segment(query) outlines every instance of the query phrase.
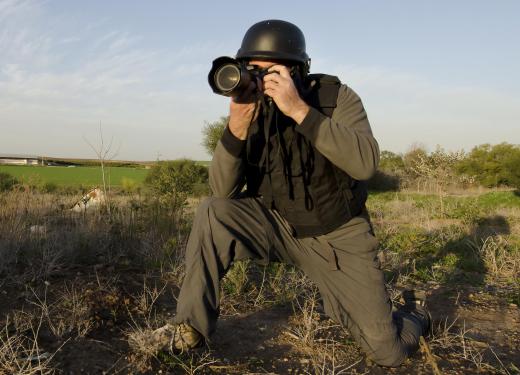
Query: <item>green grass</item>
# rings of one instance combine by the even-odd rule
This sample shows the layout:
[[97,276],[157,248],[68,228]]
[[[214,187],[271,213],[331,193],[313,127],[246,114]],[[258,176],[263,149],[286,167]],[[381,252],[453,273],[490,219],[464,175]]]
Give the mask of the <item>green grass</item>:
[[[520,207],[520,193],[513,191],[492,191],[476,196],[466,196],[468,197],[452,196],[448,195],[444,199],[446,203],[475,201],[480,207],[488,209],[500,207]],[[369,199],[370,200],[381,202],[387,202],[397,200],[405,201],[406,200],[413,200],[417,206],[426,205],[438,202],[439,198],[433,194],[426,194],[403,192],[370,192]]]
[[[475,286],[480,286],[488,280],[512,283],[511,269],[518,260],[520,237],[513,231],[518,220],[518,209],[520,205],[520,195],[514,191],[489,191],[479,195],[451,195],[444,197],[443,214],[439,197],[432,194],[422,194],[406,192],[390,192],[370,194],[368,202],[369,211],[378,213],[383,220],[376,224],[376,232],[382,248],[397,262],[385,270],[390,279],[394,279],[401,273],[412,279],[424,282],[432,280],[438,282],[455,284],[462,282]],[[511,300],[515,300],[519,286],[514,286]],[[430,219],[439,219],[437,226],[430,227]],[[413,218],[423,219],[428,218],[423,224]],[[492,271],[498,266],[500,271]],[[516,210],[507,211],[512,208]]]
[[510,191],[497,191],[483,194],[478,197],[479,204],[483,207],[487,209],[492,209],[498,207],[520,207],[520,195],[518,192]]
[[209,167],[211,163],[211,160],[206,160],[202,161],[200,160],[195,162],[199,165],[201,165],[207,167]]
[[[31,166],[0,166],[0,172],[5,172],[10,174],[25,183],[42,184],[50,183],[59,186],[102,186],[102,176],[100,167],[86,167],[82,166],[74,167],[52,166],[53,167]],[[110,167],[106,169],[107,183],[113,186],[121,186],[123,180],[131,180],[141,185],[149,171],[145,169],[124,167]]]

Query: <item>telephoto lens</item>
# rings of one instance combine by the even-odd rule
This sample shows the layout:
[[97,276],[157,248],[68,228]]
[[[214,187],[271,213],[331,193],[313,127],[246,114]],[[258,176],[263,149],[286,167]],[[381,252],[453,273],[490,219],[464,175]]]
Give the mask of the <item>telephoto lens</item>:
[[225,96],[232,97],[240,96],[248,87],[253,77],[246,67],[233,58],[224,56],[218,58],[213,61],[212,67],[208,75],[208,82],[214,93]]

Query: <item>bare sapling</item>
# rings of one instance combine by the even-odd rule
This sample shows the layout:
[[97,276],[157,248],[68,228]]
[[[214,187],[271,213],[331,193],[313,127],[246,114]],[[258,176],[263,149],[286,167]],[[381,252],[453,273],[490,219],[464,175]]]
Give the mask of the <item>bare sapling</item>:
[[[107,145],[106,143],[103,134],[101,123],[100,122],[99,128],[99,132],[100,138],[99,143],[97,148],[85,137],[83,137],[85,141],[95,153],[100,165],[102,178],[103,190],[106,198],[108,211],[110,214],[110,175],[106,173],[106,165],[107,161],[112,161],[119,154],[120,145],[116,151],[112,151],[113,143],[113,135]],[[109,180],[107,185],[107,175]]]

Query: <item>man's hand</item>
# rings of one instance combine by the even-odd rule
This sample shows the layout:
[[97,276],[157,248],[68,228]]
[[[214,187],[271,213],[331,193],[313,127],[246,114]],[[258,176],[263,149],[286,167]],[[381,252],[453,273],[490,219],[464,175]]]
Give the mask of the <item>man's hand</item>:
[[251,82],[247,90],[240,96],[231,99],[230,108],[230,112],[229,129],[234,136],[242,140],[247,138],[248,129],[252,122],[254,122],[258,116],[258,105],[256,105],[257,110],[255,114],[255,102],[257,101],[257,97],[255,94],[257,85],[255,83]]
[[300,96],[294,84],[293,80],[287,67],[283,65],[274,65],[267,70],[271,73],[264,76],[264,93],[272,98],[280,110],[287,116],[295,120],[297,124],[301,124],[306,116],[310,108],[303,100]]

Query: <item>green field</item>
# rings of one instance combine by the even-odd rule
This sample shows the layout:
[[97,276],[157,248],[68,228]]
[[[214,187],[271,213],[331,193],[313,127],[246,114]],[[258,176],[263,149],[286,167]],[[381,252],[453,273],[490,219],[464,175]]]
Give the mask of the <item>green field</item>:
[[[60,186],[98,186],[102,185],[102,175],[100,167],[93,167],[79,166],[75,167],[55,166],[0,166],[0,172],[6,172],[26,183],[32,184],[45,183],[51,183]],[[117,167],[107,167],[105,170],[105,175],[108,183],[113,186],[121,186],[123,181],[125,180],[141,184],[149,171],[143,168]]]

